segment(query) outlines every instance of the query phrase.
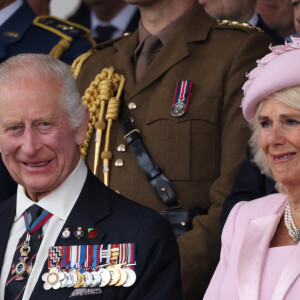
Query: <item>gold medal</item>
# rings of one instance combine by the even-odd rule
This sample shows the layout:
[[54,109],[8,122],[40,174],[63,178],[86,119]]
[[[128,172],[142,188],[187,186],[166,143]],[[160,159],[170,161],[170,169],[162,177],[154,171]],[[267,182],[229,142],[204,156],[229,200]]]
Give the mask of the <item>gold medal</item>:
[[107,269],[110,273],[111,277],[111,279],[108,285],[110,286],[115,285],[117,284],[115,283],[118,283],[121,277],[121,275],[118,268],[116,268],[112,265],[109,265],[107,268]]

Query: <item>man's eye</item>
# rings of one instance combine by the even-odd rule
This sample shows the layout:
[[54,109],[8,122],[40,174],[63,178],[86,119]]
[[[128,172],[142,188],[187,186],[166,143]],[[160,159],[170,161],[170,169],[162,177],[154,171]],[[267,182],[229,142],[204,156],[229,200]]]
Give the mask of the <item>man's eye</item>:
[[294,8],[299,7],[300,1],[294,1],[293,0],[292,5]]
[[291,126],[297,125],[300,123],[297,121],[292,119],[288,119],[290,120],[287,120],[287,124]]

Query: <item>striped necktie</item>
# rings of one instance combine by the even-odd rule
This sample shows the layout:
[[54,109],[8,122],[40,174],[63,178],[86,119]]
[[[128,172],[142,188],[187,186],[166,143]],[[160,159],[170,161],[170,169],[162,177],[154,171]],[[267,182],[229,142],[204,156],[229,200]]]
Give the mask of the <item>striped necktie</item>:
[[26,229],[25,233],[22,236],[19,241],[13,258],[11,270],[10,270],[5,287],[5,300],[22,299],[27,283],[30,274],[34,266],[35,259],[42,240],[42,225],[53,215],[46,211],[42,212],[44,210],[37,205],[33,205],[33,206],[29,208],[31,218],[31,222],[29,222],[29,216],[27,212],[24,213],[24,217],[25,221]]

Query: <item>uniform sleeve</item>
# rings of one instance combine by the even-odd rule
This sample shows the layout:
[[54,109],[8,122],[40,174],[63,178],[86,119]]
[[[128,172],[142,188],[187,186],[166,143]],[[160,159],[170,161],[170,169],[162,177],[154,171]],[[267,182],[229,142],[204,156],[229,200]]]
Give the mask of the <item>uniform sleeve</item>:
[[[241,88],[246,79],[245,74],[255,67],[257,59],[262,58],[268,51],[268,46],[270,41],[263,33],[248,34],[241,43],[239,50],[234,57],[227,76],[225,85],[221,118],[222,125],[220,135],[221,136],[220,143],[221,155],[219,164],[219,175],[209,189],[209,201],[210,205],[208,215],[200,215],[194,218],[193,223],[193,229],[189,232],[181,236],[178,240],[181,254],[182,267],[183,288],[185,292],[185,298],[190,299],[199,299],[204,292],[209,282],[217,263],[220,249],[220,215],[223,203],[226,197],[230,192],[232,185],[245,158],[245,154],[249,136],[249,131],[242,114],[240,106],[242,98],[242,92]],[[202,282],[202,291],[199,287],[199,282]]]
[[128,300],[140,300],[167,299],[178,300],[182,299],[182,291],[180,273],[180,259],[178,247],[175,237],[171,228],[167,221],[157,214],[157,218],[148,220],[145,226],[143,226],[139,229],[135,240],[137,245],[141,245],[140,249],[136,248],[136,254],[138,266],[136,267],[137,277],[138,279],[130,294],[125,298]]
[[230,255],[233,238],[235,230],[236,217],[240,208],[245,202],[240,202],[233,208],[227,221],[222,234],[222,246],[221,251],[220,260],[217,267],[211,280],[208,288],[204,296],[204,300],[216,300],[220,298],[220,288],[222,284],[222,279],[226,273]]

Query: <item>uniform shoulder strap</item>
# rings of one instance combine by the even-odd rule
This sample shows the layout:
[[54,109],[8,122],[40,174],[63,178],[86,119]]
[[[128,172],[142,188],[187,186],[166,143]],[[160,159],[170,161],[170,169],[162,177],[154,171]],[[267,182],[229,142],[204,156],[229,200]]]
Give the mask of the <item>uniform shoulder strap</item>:
[[76,23],[51,16],[39,16],[34,19],[33,24],[38,27],[42,28],[53,33],[62,38],[52,49],[49,54],[56,58],[60,58],[64,51],[68,50],[74,40],[81,37],[86,38],[90,41],[92,45],[96,44],[94,40],[90,37],[90,30],[87,28]]

